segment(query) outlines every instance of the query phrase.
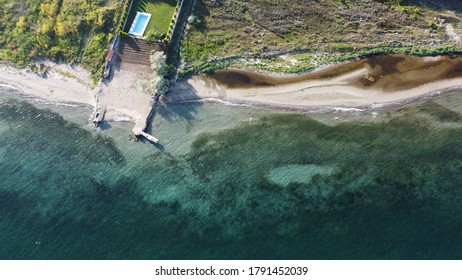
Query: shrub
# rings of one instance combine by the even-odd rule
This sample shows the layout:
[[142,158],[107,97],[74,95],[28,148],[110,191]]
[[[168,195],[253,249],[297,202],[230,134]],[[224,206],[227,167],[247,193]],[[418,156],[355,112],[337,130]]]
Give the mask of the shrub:
[[155,52],[150,56],[151,68],[157,76],[152,80],[152,86],[155,90],[157,95],[158,94],[164,94],[168,89],[170,84],[169,82],[165,77],[168,73],[168,68],[169,68],[166,62],[166,55],[162,52]]
[[146,35],[146,40],[149,42],[161,41],[165,37],[166,33],[161,33],[157,31],[153,30],[149,30]]

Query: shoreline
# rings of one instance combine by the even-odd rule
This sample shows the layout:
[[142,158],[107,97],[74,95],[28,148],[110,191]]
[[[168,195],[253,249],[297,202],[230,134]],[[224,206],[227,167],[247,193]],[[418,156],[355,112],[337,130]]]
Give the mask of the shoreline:
[[96,92],[92,91],[86,86],[80,83],[75,79],[67,77],[51,70],[46,78],[39,75],[28,70],[0,63],[0,85],[17,90],[17,95],[26,99],[31,99],[43,103],[51,103],[93,108],[96,103],[95,96]]
[[[6,87],[14,89],[16,95],[27,100],[43,104],[56,106],[83,107],[87,108],[92,111],[97,107],[107,107],[106,120],[111,121],[136,123],[136,120],[146,111],[150,104],[144,102],[143,96],[141,96],[132,90],[129,93],[132,100],[127,101],[131,106],[127,106],[127,102],[125,98],[112,95],[110,100],[106,100],[107,90],[107,86],[102,83],[93,86],[90,73],[81,67],[72,67],[66,64],[57,64],[50,62],[46,62],[51,68],[48,72],[47,77],[42,77],[35,73],[23,68],[19,68],[8,64],[0,63],[0,87]],[[141,100],[142,101],[132,102],[133,99]],[[89,114],[89,121],[91,118],[91,114]]]
[[291,111],[307,112],[320,111],[371,110],[394,107],[411,103],[450,93],[462,92],[462,74],[459,70],[462,63],[462,57],[452,58],[446,56],[418,58],[411,56],[398,56],[390,55],[363,60],[331,67],[327,66],[296,78],[257,74],[252,72],[232,69],[219,71],[209,75],[196,75],[177,83],[164,98],[164,103],[207,102],[221,102]]
[[93,110],[94,108],[93,106],[87,103],[76,102],[63,100],[54,100],[46,99],[40,96],[32,94],[28,94],[23,91],[22,89],[12,85],[8,84],[0,83],[0,88],[5,87],[11,88],[11,89],[15,90],[15,92],[11,94],[14,95],[22,99],[44,105],[48,105],[65,107],[80,108],[85,108],[89,110]]
[[[204,75],[196,75],[176,83],[162,99],[163,104],[178,104],[196,102],[213,102],[239,106],[260,107],[278,110],[309,113],[320,112],[352,112],[383,109],[400,106],[439,96],[458,92],[462,93],[462,77],[446,79],[441,74],[442,65],[399,73],[395,73],[378,80],[372,87],[360,87],[357,82],[377,70],[369,65],[352,67],[346,62],[339,68],[337,64],[324,66],[311,72],[315,75],[331,70],[338,74],[327,78],[309,77],[305,80],[301,79],[292,82],[294,76],[287,77],[271,74],[269,78],[292,79],[272,86],[253,86],[232,88]],[[47,62],[52,66],[46,79],[28,70],[0,63],[0,83],[18,89],[18,95],[26,99],[59,106],[84,107],[91,109],[103,106],[107,107],[106,120],[136,123],[143,116],[148,114],[152,107],[151,95],[137,91],[135,84],[139,79],[147,79],[150,74],[149,67],[141,68],[137,65],[126,64],[122,69],[118,68],[109,82],[101,82],[96,86],[90,87],[91,78],[86,70],[68,65],[58,65]],[[410,81],[423,75],[430,78],[435,77],[435,81],[426,82],[408,89],[390,90],[384,80],[397,79]],[[67,71],[72,71],[73,79],[62,74],[62,68],[55,71],[54,67],[63,67]],[[422,58],[431,63],[438,61],[439,57]],[[243,70],[249,73],[254,72]],[[348,69],[343,71],[338,69]]]
[[375,103],[368,105],[349,106],[339,105],[311,105],[293,106],[282,103],[273,103],[253,101],[247,101],[239,99],[200,97],[196,99],[182,99],[182,100],[166,97],[164,98],[163,103],[166,104],[176,104],[199,103],[219,103],[231,106],[236,106],[262,108],[270,109],[289,112],[310,113],[348,112],[360,112],[380,110],[394,108],[422,101],[430,100],[437,97],[458,93],[462,93],[462,83],[461,85],[429,92],[416,96],[389,102],[381,103]]

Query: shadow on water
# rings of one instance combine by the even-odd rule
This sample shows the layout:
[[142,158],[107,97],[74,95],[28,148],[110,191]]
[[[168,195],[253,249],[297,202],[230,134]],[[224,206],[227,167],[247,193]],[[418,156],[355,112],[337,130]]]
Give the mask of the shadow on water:
[[171,106],[167,104],[166,104],[162,106],[158,107],[157,111],[161,116],[169,121],[173,122],[174,121],[185,120],[189,122],[193,121],[194,119],[194,114],[197,113],[198,109],[203,104],[200,102],[191,102],[184,106]]
[[140,136],[137,136],[138,143],[139,142],[145,144],[150,144],[161,152],[164,152],[165,150],[165,146],[159,142],[160,143],[154,143],[148,140],[144,137]]
[[112,126],[107,122],[109,121],[104,121],[100,123],[98,127],[103,131],[106,131],[112,128]]
[[[151,109],[150,113],[147,118],[147,120],[146,127],[144,131],[147,133],[152,135],[155,136],[156,132],[153,128],[153,123],[155,119],[157,110],[157,106]],[[154,143],[141,136],[137,136],[138,141],[142,143],[150,143],[160,151],[162,152],[166,149],[165,148],[162,144],[158,143]]]
[[[197,113],[199,109],[203,104],[197,94],[197,91],[190,84],[186,83],[181,83],[174,86],[174,90],[167,92],[163,99],[166,102],[161,102],[162,106],[157,106],[156,112],[163,118],[171,122],[183,120],[190,122],[194,120]],[[182,103],[186,106],[171,106],[172,103]],[[181,92],[181,94],[175,94],[172,92]]]
[[160,151],[163,152],[165,151],[165,147],[160,143],[152,143],[152,145]]

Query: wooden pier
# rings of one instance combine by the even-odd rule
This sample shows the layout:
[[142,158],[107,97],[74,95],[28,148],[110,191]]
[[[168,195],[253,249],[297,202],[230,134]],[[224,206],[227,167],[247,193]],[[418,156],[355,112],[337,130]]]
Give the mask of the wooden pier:
[[146,139],[155,144],[156,144],[160,141],[158,139],[151,135],[146,133],[143,130],[142,132],[141,130],[140,135],[145,137]]
[[152,118],[153,113],[155,109],[155,106],[152,106],[150,111],[145,114],[146,117],[140,117],[137,121],[132,131],[134,135],[139,136],[145,137],[147,140],[155,144],[159,143],[159,139],[149,134],[144,131],[146,129],[148,120]]
[[157,138],[145,132],[144,131],[144,130],[146,126],[146,121],[144,122],[144,126],[142,121],[140,125],[139,119],[132,131],[135,136],[142,136],[146,138],[149,141],[155,144],[156,144],[160,141]]

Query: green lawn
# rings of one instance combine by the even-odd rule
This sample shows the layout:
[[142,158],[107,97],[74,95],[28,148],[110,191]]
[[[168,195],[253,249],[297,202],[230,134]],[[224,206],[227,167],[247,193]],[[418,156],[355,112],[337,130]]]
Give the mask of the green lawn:
[[137,12],[145,12],[151,14],[151,18],[144,34],[145,36],[149,30],[153,30],[157,31],[161,33],[168,31],[169,25],[171,20],[177,4],[177,0],[134,0],[134,2],[128,18],[127,24],[124,31],[128,32],[135,17]]

